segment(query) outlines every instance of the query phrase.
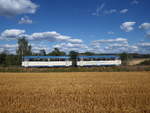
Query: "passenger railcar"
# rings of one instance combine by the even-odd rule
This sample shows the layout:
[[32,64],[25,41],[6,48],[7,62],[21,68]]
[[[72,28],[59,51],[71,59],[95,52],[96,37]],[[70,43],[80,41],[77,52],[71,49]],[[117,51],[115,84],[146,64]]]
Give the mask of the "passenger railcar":
[[68,67],[72,65],[72,62],[70,61],[68,56],[25,56],[24,58],[23,56],[22,66],[25,67]]
[[117,66],[121,65],[121,61],[120,57],[116,56],[78,56],[77,66]]
[[[72,66],[72,61],[70,57],[68,56],[25,56],[24,58],[23,56],[22,65],[24,67],[68,67]],[[77,66],[81,67],[84,66],[117,66],[121,65],[121,61],[119,57],[117,56],[78,56],[76,60],[77,64]]]

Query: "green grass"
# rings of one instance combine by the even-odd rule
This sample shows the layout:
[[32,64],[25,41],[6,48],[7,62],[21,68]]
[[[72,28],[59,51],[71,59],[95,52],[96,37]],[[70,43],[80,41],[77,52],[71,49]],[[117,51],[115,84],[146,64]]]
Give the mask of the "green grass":
[[112,67],[79,67],[75,68],[71,67],[65,68],[66,67],[62,68],[30,68],[14,67],[0,67],[0,72],[124,72],[139,71],[150,71],[150,66],[114,66]]

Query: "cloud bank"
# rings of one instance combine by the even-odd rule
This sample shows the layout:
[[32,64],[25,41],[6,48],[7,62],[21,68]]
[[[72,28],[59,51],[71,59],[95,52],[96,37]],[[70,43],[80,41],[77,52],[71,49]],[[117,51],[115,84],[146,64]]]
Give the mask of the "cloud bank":
[[34,22],[27,16],[22,17],[19,21],[18,24],[32,24]]
[[25,30],[15,29],[8,29],[4,31],[1,33],[1,38],[5,40],[6,39],[11,39],[20,37],[21,35],[25,33]]
[[150,29],[150,23],[143,23],[138,27],[141,29],[147,30]]
[[[122,37],[116,38],[109,38],[105,39],[95,40],[88,44],[86,44],[81,40],[83,39],[76,38],[69,36],[61,34],[55,31],[42,32],[38,32],[30,34],[26,34],[26,32],[25,30],[17,29],[7,29],[2,32],[0,36],[2,38],[0,39],[5,41],[10,40],[17,40],[19,37],[26,36],[26,37],[29,41],[29,42],[32,46],[33,53],[34,52],[39,52],[39,50],[44,49],[48,52],[52,51],[53,48],[58,48],[63,51],[68,52],[72,50],[80,52],[84,52],[89,51],[87,52],[104,53],[120,53],[124,52],[137,53],[150,53],[150,43],[148,42],[144,42],[132,44],[129,43],[128,39]],[[15,53],[15,52],[17,45],[18,44],[7,44],[3,45],[0,45],[0,52],[4,51],[2,50],[7,50],[11,52],[9,53]]]
[[134,29],[133,26],[137,23],[135,22],[126,22],[122,23],[120,27],[123,31],[128,32],[132,31]]
[[0,16],[13,16],[21,14],[28,14],[26,13],[32,14],[36,12],[38,6],[30,0],[0,0]]
[[128,12],[128,9],[123,9],[119,11],[121,12],[119,13],[124,14]]

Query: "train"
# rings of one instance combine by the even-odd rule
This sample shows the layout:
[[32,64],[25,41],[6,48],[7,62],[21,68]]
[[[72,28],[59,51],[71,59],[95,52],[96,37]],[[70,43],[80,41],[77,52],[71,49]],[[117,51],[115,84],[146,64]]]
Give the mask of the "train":
[[[72,57],[66,56],[24,56],[22,59],[22,67],[71,67],[73,63],[72,59],[70,58]],[[121,60],[119,56],[107,55],[106,56],[100,55],[102,56],[98,55],[100,56],[77,56],[75,60],[76,61],[76,65],[79,67],[90,66],[88,67],[95,66],[117,66],[121,65]]]

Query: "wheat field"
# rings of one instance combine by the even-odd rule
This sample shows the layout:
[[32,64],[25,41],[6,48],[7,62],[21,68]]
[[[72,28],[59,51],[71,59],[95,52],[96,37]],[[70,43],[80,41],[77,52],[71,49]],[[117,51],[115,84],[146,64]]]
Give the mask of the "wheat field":
[[78,72],[74,73],[0,73],[0,113],[150,113],[150,72],[89,72],[91,73],[86,72],[82,73],[83,72]]

